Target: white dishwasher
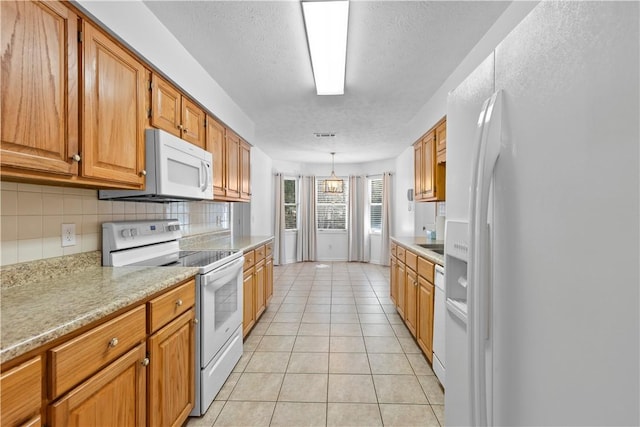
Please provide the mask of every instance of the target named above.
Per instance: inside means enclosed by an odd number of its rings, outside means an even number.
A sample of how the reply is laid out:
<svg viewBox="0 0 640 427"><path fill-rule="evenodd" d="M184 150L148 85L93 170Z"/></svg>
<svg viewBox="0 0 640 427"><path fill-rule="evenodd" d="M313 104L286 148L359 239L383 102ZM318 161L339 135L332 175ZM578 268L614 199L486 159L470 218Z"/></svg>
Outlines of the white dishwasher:
<svg viewBox="0 0 640 427"><path fill-rule="evenodd" d="M435 283L433 341L433 370L443 387L446 388L445 381L445 326L446 304L444 285L444 268L439 265L435 265Z"/></svg>

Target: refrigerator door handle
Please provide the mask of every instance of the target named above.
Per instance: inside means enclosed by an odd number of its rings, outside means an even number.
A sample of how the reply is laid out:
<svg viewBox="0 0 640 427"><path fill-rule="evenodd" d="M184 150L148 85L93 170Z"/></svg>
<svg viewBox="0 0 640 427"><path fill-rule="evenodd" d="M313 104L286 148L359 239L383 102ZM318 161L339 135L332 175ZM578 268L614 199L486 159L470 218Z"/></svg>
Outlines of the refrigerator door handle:
<svg viewBox="0 0 640 427"><path fill-rule="evenodd" d="M490 333L489 298L490 289L489 280L491 261L489 241L488 215L489 195L493 173L500 151L502 120L502 91L497 91L482 105L485 111L483 123L477 125L482 127L481 135L473 165L472 183L470 195L469 250L468 275L471 285L468 292L469 318L468 338L470 355L469 360L471 425L488 426L488 412L486 394L485 342Z"/></svg>

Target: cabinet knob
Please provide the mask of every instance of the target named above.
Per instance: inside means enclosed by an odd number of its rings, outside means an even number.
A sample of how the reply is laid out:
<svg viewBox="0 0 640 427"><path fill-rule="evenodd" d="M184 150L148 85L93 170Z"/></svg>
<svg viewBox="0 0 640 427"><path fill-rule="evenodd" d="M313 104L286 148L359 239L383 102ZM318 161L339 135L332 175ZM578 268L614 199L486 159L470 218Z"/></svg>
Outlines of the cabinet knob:
<svg viewBox="0 0 640 427"><path fill-rule="evenodd" d="M142 176L146 176L147 174L146 169L145 171L144 169L140 171L140 175Z"/></svg>
<svg viewBox="0 0 640 427"><path fill-rule="evenodd" d="M81 161L81 157L80 155L76 153L77 154L75 154L71 157L73 161L79 162Z"/></svg>
<svg viewBox="0 0 640 427"><path fill-rule="evenodd" d="M176 302L176 306L180 307L181 306L183 305L183 301L180 299L179 298Z"/></svg>
<svg viewBox="0 0 640 427"><path fill-rule="evenodd" d="M146 367L147 366L149 365L150 361L151 360L147 357L145 357L141 362L142 365Z"/></svg>
<svg viewBox="0 0 640 427"><path fill-rule="evenodd" d="M184 133L188 133L188 129L186 128L184 128L182 129Z"/></svg>
<svg viewBox="0 0 640 427"><path fill-rule="evenodd" d="M109 347L112 347L110 348L116 347L119 342L117 338L115 337L111 339L109 343Z"/></svg>
<svg viewBox="0 0 640 427"><path fill-rule="evenodd" d="M184 128L182 124L178 124L180 125L177 125L177 128L181 130L185 129Z"/></svg>
<svg viewBox="0 0 640 427"><path fill-rule="evenodd" d="M194 318L193 322L194 324L198 324L199 322L200 321L196 318Z"/></svg>

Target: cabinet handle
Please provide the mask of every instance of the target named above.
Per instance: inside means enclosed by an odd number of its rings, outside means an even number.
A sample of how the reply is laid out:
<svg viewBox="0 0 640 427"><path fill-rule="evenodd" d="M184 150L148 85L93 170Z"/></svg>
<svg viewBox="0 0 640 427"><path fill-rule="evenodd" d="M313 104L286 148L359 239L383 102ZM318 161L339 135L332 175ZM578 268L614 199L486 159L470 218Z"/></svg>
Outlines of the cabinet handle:
<svg viewBox="0 0 640 427"><path fill-rule="evenodd" d="M177 128L181 130L183 130L183 128L182 124L178 124L180 125L177 125Z"/></svg>
<svg viewBox="0 0 640 427"><path fill-rule="evenodd" d="M176 306L179 307L183 305L183 301L180 299L179 298L176 302Z"/></svg>
<svg viewBox="0 0 640 427"><path fill-rule="evenodd" d="M109 343L109 347L113 348L116 347L119 342L117 338L115 337L111 339Z"/></svg>
<svg viewBox="0 0 640 427"><path fill-rule="evenodd" d="M144 169L140 171L140 175L142 176L146 176L147 174L146 169L145 171Z"/></svg>
<svg viewBox="0 0 640 427"><path fill-rule="evenodd" d="M188 129L187 128L183 128L183 132L186 133L188 133Z"/></svg>
<svg viewBox="0 0 640 427"><path fill-rule="evenodd" d="M145 357L141 362L142 365L146 367L147 366L149 365L150 361L151 360L147 357Z"/></svg>
<svg viewBox="0 0 640 427"><path fill-rule="evenodd" d="M193 322L194 324L198 324L199 322L200 321L196 318L194 318Z"/></svg>
<svg viewBox="0 0 640 427"><path fill-rule="evenodd" d="M81 161L81 157L80 155L76 153L77 154L75 154L71 157L73 161L79 162Z"/></svg>

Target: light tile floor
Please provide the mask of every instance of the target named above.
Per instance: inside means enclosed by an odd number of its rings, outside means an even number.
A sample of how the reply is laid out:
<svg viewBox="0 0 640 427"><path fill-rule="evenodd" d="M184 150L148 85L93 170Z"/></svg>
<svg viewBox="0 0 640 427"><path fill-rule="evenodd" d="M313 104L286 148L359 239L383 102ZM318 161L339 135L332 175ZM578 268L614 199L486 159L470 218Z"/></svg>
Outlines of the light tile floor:
<svg viewBox="0 0 640 427"><path fill-rule="evenodd" d="M274 267L274 294L269 307L244 342L244 354L205 415L199 418L190 417L185 426L352 426L409 425L432 426L444 425L444 394L431 368L395 310L389 298L389 268L365 263L313 263L307 262Z"/></svg>

